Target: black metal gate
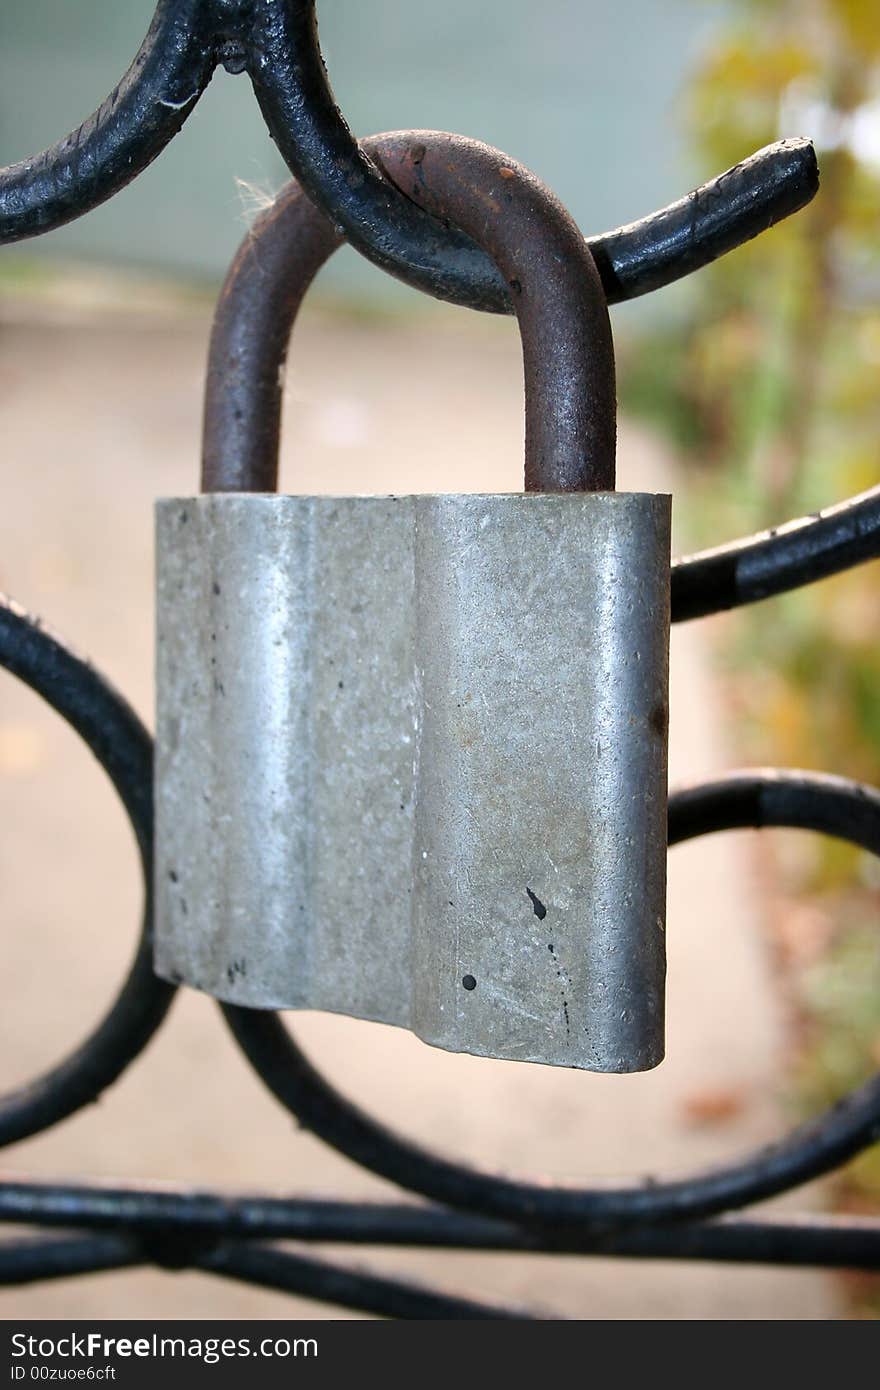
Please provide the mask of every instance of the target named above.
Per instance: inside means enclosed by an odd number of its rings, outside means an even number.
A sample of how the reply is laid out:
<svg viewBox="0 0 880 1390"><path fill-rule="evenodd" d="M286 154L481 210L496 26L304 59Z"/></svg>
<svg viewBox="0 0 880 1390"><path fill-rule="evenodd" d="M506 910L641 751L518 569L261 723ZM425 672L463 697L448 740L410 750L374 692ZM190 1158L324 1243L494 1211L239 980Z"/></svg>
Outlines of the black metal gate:
<svg viewBox="0 0 880 1390"><path fill-rule="evenodd" d="M454 1164L389 1131L332 1089L272 1014L224 1006L224 1017L243 1052L270 1091L303 1125L351 1159L428 1201L378 1204L0 1182L0 1222L29 1224L45 1233L0 1243L0 1282L15 1283L143 1264L198 1269L371 1312L404 1317L523 1317L522 1311L482 1305L278 1248L277 1240L411 1246L875 1269L880 1267L880 1220L809 1215L785 1220L730 1214L830 1171L880 1138L880 1079L871 1080L826 1114L744 1161L679 1180L580 1191L505 1179ZM6 242L37 235L88 211L134 178L178 131L218 66L249 74L271 135L297 178L350 242L385 269L441 298L496 312L509 312L507 287L469 239L433 220L389 183L353 139L332 98L317 42L313 0L161 0L149 33L120 86L81 128L44 153L0 172L0 235ZM83 1044L48 1073L0 1101L0 1143L9 1144L42 1131L91 1102L124 1071L161 1025L175 991L152 971L150 911L152 843L152 740L131 709L91 666L9 600L0 604L0 661L70 722L105 768L129 816L140 848L146 901L142 934L127 981L107 1014ZM786 141L770 147L662 212L589 242L610 303L641 295L699 268L806 204L817 189L816 159L807 141ZM783 527L675 563L672 620L685 621L777 595L880 555L880 488ZM734 775L672 796L669 809L669 843L738 827L787 826L815 830L880 854L880 793L844 779L782 770Z"/></svg>

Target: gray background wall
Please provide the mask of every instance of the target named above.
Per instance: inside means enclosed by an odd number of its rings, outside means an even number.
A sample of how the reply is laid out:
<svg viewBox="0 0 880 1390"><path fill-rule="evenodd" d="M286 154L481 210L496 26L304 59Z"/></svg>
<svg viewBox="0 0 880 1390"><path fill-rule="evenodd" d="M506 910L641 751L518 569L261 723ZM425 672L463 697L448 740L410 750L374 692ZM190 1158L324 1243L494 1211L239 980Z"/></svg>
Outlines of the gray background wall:
<svg viewBox="0 0 880 1390"><path fill-rule="evenodd" d="M322 0L319 7L322 43L336 94L356 132L415 126L452 129L488 140L537 170L567 203L586 232L633 219L681 194L695 181L683 152L679 97L687 69L723 14L722 4L683 0L450 0L420 6L409 0ZM263 127L247 79L218 72L185 128L147 172L109 203L78 222L26 245L35 256L103 258L193 273L217 275L230 259L254 203L245 184L270 192L284 181L285 171ZM151 0L0 0L0 164L22 158L59 138L93 110L123 74L150 22ZM371 296L387 293L387 282L350 252L334 259L328 283Z"/></svg>

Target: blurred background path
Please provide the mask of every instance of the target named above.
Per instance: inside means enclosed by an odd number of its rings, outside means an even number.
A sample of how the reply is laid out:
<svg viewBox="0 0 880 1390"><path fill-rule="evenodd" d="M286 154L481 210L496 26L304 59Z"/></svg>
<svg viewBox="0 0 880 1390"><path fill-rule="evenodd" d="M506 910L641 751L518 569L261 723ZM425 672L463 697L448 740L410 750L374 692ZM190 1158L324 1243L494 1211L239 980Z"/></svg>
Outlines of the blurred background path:
<svg viewBox="0 0 880 1390"><path fill-rule="evenodd" d="M395 1029L309 1014L294 1020L298 1035L340 1087L386 1121L460 1159L567 1180L679 1173L735 1156L776 1136L790 1121L777 1102L788 1024L762 931L750 836L741 832L678 848L670 860L668 1059L653 1075L617 1078L446 1055ZM147 290L140 309L100 306L92 286L43 312L9 306L0 327L0 496L3 500L0 586L89 655L152 724L152 498L197 491L201 388L209 318ZM141 891L127 824L100 772L67 729L11 677L0 677L0 848L4 954L0 1086L20 1084L67 1051L99 1015L122 976L137 928ZM312 311L296 333L286 411L283 486L290 491L506 490L521 487L521 377L514 326L438 309L423 319L347 321ZM3 1172L48 1178L117 1179L389 1199L393 1190L300 1132L251 1075L208 999L183 992L159 1036L100 1105L3 1154ZM838 1312L830 1277L807 1271L355 1249L350 1262L410 1272L439 1286L543 1307L581 1318L817 1318ZM194 1275L130 1272L1 1292L0 1317L338 1317L339 1311ZM703 623L675 630L672 651L671 778L673 785L702 778L730 766ZM622 421L619 459L621 488L674 491L676 470L654 441ZM787 1206L815 1204L822 1194L799 1192Z"/></svg>

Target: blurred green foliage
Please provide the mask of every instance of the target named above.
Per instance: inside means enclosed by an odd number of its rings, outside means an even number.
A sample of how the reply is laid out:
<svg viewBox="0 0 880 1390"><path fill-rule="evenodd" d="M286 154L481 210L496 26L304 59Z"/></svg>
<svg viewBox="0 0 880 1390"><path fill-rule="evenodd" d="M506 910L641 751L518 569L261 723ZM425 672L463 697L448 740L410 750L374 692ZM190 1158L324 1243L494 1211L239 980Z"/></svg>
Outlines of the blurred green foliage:
<svg viewBox="0 0 880 1390"><path fill-rule="evenodd" d="M857 0L735 0L729 27L693 75L686 120L706 177L783 135L810 135L817 145L822 186L811 206L700 274L700 293L683 321L641 340L622 372L622 404L664 428L688 463L687 521L698 546L771 526L877 484L880 443L880 30L876 4ZM729 677L738 755L745 761L826 769L880 785L880 566L874 564L747 610L724 622L722 653ZM809 852L792 863L779 861L793 915L801 903L819 900L836 926L823 941L820 958L798 965L793 975L805 1018L804 1044L794 1071L801 1106L812 1111L838 1098L880 1063L880 943L877 869L858 851L811 836ZM848 1169L849 1196L880 1201L880 1161L876 1151Z"/></svg>

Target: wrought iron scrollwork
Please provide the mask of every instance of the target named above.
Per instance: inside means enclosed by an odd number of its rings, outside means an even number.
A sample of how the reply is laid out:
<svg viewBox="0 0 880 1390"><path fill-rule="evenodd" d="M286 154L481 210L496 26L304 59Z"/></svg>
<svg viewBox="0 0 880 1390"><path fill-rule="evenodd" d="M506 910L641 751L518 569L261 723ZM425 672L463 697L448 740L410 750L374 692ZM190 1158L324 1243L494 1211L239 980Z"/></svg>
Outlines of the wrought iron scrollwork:
<svg viewBox="0 0 880 1390"><path fill-rule="evenodd" d="M225 1022L272 1095L326 1143L427 1202L376 1204L0 1181L0 1221L43 1228L48 1234L0 1243L0 1283L19 1283L146 1264L199 1270L387 1315L410 1317L520 1317L528 1313L482 1305L275 1247L280 1240L653 1258L880 1268L880 1220L849 1217L754 1218L730 1213L828 1172L880 1138L880 1077L869 1082L828 1113L746 1160L684 1179L593 1190L554 1188L467 1169L392 1133L331 1087L274 1015L224 1006ZM385 269L441 298L496 312L510 311L506 288L469 238L433 218L383 173L380 159L355 141L333 100L318 46L313 0L161 0L147 36L120 85L79 129L51 149L0 172L0 239L11 242L56 228L112 196L153 160L185 122L218 65L250 76L270 133L301 184L344 237ZM90 1102L122 1075L162 1023L175 992L152 972L150 930L152 830L151 741L136 715L91 666L11 601L0 602L0 665L30 685L79 733L106 771L132 824L146 881L144 923L127 980L109 1011L85 1042L42 1077L0 1100L0 1143L9 1144L44 1130ZM815 157L808 141L783 141L760 152L669 208L589 241L610 303L647 293L697 269L805 205L818 188ZM673 620L688 620L769 597L880 556L880 488L785 526L676 562L673 571ZM807 827L880 854L880 793L846 780L795 771L744 772L679 793L670 799L670 843L745 825ZM273 399L262 397L269 441L277 423Z"/></svg>
<svg viewBox="0 0 880 1390"><path fill-rule="evenodd" d="M386 270L440 298L496 312L511 312L507 289L485 255L467 237L429 216L392 185L353 137L333 99L318 44L314 0L160 0L151 27L129 69L105 102L75 131L47 150L0 171L0 241L11 242L46 232L80 216L115 194L152 162L183 125L218 67L249 74L270 132L295 177L351 243ZM768 147L667 208L626 227L588 239L610 304L635 297L689 274L806 205L819 185L813 146L806 140L787 140Z"/></svg>

